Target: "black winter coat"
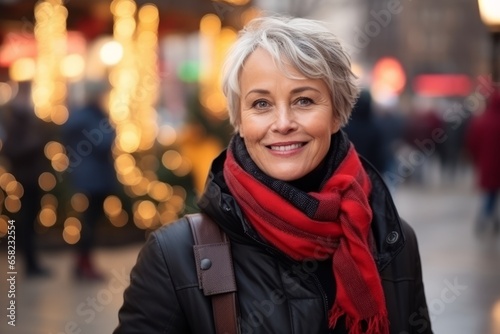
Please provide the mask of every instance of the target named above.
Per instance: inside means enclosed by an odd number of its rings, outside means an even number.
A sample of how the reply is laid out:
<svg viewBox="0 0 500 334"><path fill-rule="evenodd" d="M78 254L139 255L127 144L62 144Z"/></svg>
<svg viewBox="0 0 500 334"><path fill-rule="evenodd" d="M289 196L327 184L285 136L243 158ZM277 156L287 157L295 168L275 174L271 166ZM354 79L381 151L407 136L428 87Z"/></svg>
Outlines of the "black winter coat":
<svg viewBox="0 0 500 334"><path fill-rule="evenodd" d="M199 203L200 208L217 222L230 238L237 286L237 298L241 316L240 325L242 333L285 333L290 334L347 333L342 320L333 331L327 328L327 312L334 301L335 287L325 288L324 280L334 281L330 267L324 263L311 261L297 262L290 259L260 239L246 221L234 199L228 192L223 179L222 168L225 157L224 153L214 161L205 192ZM124 293L124 303L119 312L119 324L114 333L119 334L194 333L207 334L215 333L211 302L199 288L194 259L192 234L188 223L182 219L152 233L140 253L136 264L132 271L130 285ZM372 180L373 188L370 200L373 211L372 231L374 243L374 257L380 272L390 321L390 333L396 334L423 333L432 333L423 287L420 259L416 237L411 227L400 219L390 195L380 176L366 163L365 168Z"/></svg>

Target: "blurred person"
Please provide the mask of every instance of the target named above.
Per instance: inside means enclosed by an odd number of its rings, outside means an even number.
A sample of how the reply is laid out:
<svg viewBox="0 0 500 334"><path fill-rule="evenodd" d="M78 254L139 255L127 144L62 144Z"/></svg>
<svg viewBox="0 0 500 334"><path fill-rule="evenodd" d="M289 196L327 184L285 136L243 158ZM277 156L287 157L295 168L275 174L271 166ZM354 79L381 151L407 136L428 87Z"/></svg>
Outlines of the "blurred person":
<svg viewBox="0 0 500 334"><path fill-rule="evenodd" d="M336 37L318 22L299 18L268 17L253 20L244 29L228 55L223 76L223 89L228 102L230 120L236 131L227 148L213 162L204 193L198 203L202 212L212 218L229 237L237 288L236 296L240 314L238 321L241 332L268 333L432 333L424 292L417 240L411 227L399 216L389 193L378 173L360 157L341 128L347 121L358 92L348 56ZM124 302L119 312L119 324L114 333L215 333L211 302L199 287L190 226L184 218L151 233L131 273L131 283L124 293ZM279 295L279 303L270 301L273 295ZM272 312L268 317L267 305L271 303Z"/></svg>
<svg viewBox="0 0 500 334"><path fill-rule="evenodd" d="M498 148L500 141L500 91L498 87L490 97L484 113L474 117L470 121L466 136L466 142L469 153L478 175L478 184L483 193L483 199L482 206L478 215L475 227L478 232L485 230L490 224L497 234L500 230L500 218L496 214L496 210L500 188L500 156Z"/></svg>
<svg viewBox="0 0 500 334"><path fill-rule="evenodd" d="M396 186L405 181L404 178L399 171L396 156L398 154L403 142L404 136L404 132L406 125L406 118L396 104L390 106L380 107L375 109L377 115L376 119L378 122L384 138L382 148L383 153L384 169L382 172L384 179L388 184L391 190L395 190Z"/></svg>
<svg viewBox="0 0 500 334"><path fill-rule="evenodd" d="M352 114L348 124L343 129L348 136L349 140L353 143L357 153L363 157L375 167L380 173L384 173L386 170L385 152L384 133L374 113L372 106L372 98L369 90L362 90L353 108Z"/></svg>
<svg viewBox="0 0 500 334"><path fill-rule="evenodd" d="M463 170L466 165L466 146L465 139L470 120L470 115L463 117L459 124L452 122L444 122L445 139L441 144L441 160L443 176L443 180L451 184L461 180L463 176ZM445 110L450 110L451 107Z"/></svg>
<svg viewBox="0 0 500 334"><path fill-rule="evenodd" d="M41 200L43 192L38 183L39 176L44 172L51 171L49 160L44 156L44 148L50 137L48 124L36 117L31 100L31 82L18 82L17 93L8 105L4 119L5 140L0 153L7 159L9 171L23 187L23 194L21 198L21 209L11 217L16 220L17 238L20 252L25 262L25 273L27 277L45 277L50 275L50 271L42 265L39 259L35 228L38 214L41 208Z"/></svg>
<svg viewBox="0 0 500 334"><path fill-rule="evenodd" d="M409 150L408 156L403 160L408 164L407 169L412 171L409 178L420 184L424 184L431 181L431 173L432 168L439 165L441 159L443 146L442 143L434 141L434 132L438 129L444 132L445 124L434 104L428 101L429 104L422 107L417 107L408 117L404 131L404 138ZM432 140L432 147L428 148L425 144ZM410 157L410 154L414 156L413 161Z"/></svg>
<svg viewBox="0 0 500 334"><path fill-rule="evenodd" d="M84 194L88 200L88 206L83 214L81 236L77 244L78 252L75 269L75 277L79 279L100 280L104 278L95 265L91 254L95 245L94 241L97 226L105 217L103 203L108 195L116 193L117 189L117 182L111 149L115 138L115 132L102 106L103 100L106 90L106 86L99 82L86 82L85 87L85 93L86 101L84 105L71 111L68 120L63 126L62 131L70 165L64 174L69 178L74 192Z"/></svg>

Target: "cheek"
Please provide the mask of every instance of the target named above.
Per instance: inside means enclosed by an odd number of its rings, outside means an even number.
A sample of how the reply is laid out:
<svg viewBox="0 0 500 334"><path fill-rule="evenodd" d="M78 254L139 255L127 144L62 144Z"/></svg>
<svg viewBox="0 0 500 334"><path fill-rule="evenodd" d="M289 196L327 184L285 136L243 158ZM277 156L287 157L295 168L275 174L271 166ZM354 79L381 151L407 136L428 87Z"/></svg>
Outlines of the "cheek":
<svg viewBox="0 0 500 334"><path fill-rule="evenodd" d="M260 132L262 132L262 130L263 126L254 119L250 118L244 119L246 118L242 118L240 123L239 126L239 133L241 137L247 139L245 140L250 140L255 139L255 138L260 136Z"/></svg>

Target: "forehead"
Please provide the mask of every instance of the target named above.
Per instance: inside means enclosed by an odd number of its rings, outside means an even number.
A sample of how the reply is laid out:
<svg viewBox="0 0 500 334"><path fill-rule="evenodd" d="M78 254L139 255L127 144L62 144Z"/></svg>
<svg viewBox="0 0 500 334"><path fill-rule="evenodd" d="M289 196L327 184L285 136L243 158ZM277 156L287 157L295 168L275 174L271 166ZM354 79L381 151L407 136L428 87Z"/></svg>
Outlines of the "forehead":
<svg viewBox="0 0 500 334"><path fill-rule="evenodd" d="M274 56L269 52L262 48L258 48L249 55L243 64L240 74L240 84L242 79L254 78L264 80L272 75L282 76L291 79L302 80L313 79L309 78L296 67L284 56L280 55ZM265 77L261 75L266 74Z"/></svg>

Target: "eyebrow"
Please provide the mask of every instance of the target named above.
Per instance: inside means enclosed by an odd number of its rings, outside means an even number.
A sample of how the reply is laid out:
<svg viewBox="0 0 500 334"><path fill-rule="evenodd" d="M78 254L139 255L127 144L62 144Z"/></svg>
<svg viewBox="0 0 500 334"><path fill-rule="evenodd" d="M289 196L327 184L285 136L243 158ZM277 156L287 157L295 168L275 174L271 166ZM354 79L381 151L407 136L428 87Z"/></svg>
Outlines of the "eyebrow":
<svg viewBox="0 0 500 334"><path fill-rule="evenodd" d="M291 93L294 94L302 93L302 92L306 91L311 90L315 91L319 93L320 91L317 89L313 87L309 86L302 86L300 87L299 87L292 89ZM245 95L245 99L249 95L253 93L255 93L263 95L270 95L270 91L263 89L252 89Z"/></svg>

